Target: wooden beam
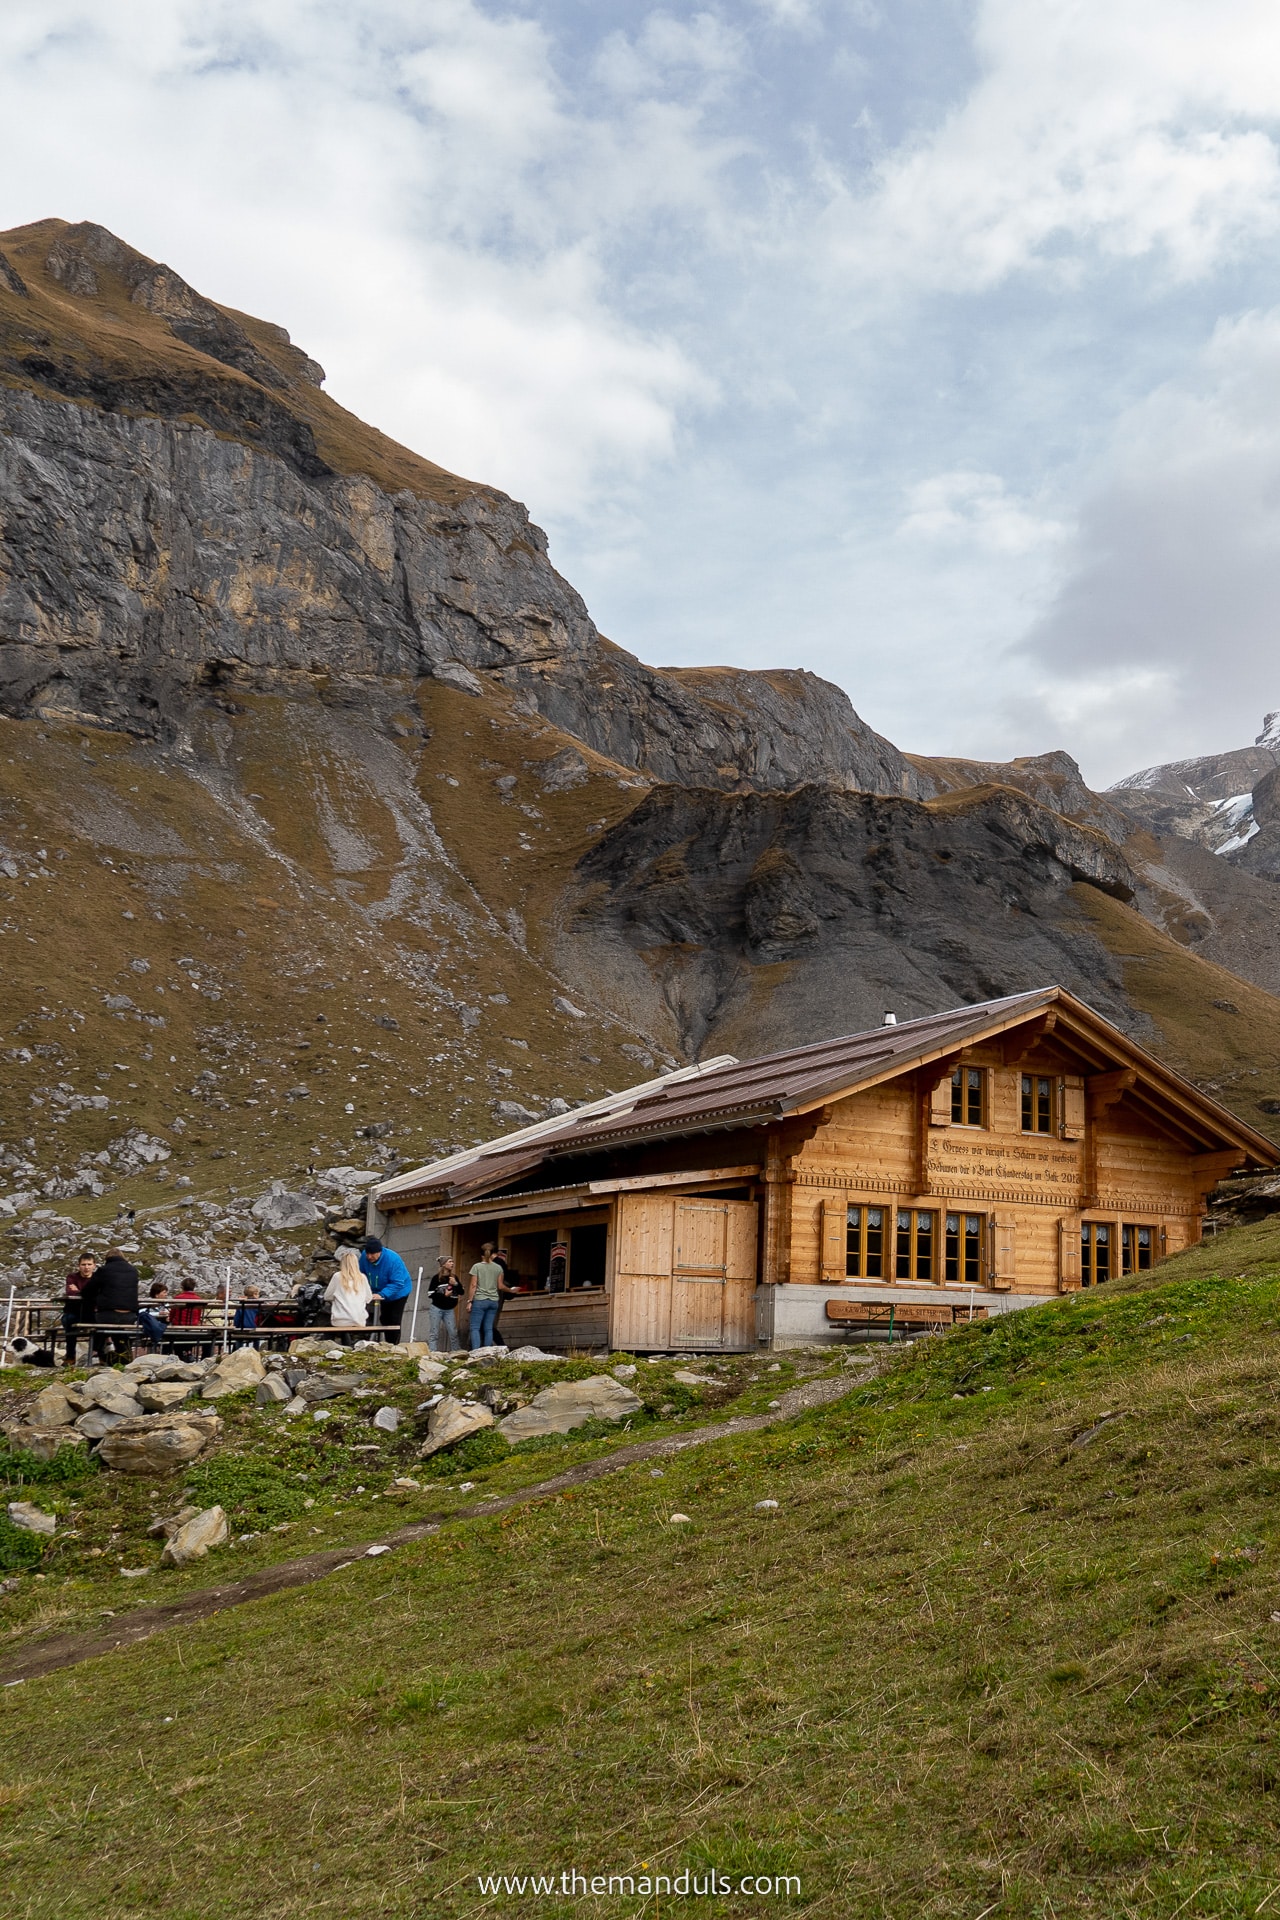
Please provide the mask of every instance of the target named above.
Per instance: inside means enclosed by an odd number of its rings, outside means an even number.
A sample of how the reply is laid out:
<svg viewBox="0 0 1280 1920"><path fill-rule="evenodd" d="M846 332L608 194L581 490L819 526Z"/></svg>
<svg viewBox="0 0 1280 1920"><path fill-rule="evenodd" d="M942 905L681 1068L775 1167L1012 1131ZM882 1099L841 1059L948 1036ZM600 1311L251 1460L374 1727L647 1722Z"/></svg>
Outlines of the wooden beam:
<svg viewBox="0 0 1280 1920"><path fill-rule="evenodd" d="M1085 1083L1087 1096L1094 1113L1099 1115L1115 1104L1136 1085L1137 1072L1131 1068L1087 1076Z"/></svg>
<svg viewBox="0 0 1280 1920"><path fill-rule="evenodd" d="M1049 1009L1031 1022L1013 1030L1005 1036L1004 1057L1006 1067L1015 1069L1046 1039L1052 1034L1057 1023L1057 1010Z"/></svg>
<svg viewBox="0 0 1280 1920"><path fill-rule="evenodd" d="M686 1184L708 1185L740 1182L744 1179L757 1177L762 1170L759 1161L746 1165L726 1168L646 1175L588 1182L588 1191L593 1194L640 1191L652 1188L669 1187Z"/></svg>

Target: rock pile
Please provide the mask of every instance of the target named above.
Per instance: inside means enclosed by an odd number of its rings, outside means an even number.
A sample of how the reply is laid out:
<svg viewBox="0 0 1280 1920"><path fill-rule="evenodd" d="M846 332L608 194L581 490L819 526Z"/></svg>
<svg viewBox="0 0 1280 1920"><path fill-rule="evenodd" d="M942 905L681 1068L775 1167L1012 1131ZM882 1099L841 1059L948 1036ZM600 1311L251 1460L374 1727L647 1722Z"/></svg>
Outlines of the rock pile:
<svg viewBox="0 0 1280 1920"><path fill-rule="evenodd" d="M4 1432L11 1445L25 1448L47 1462L63 1445L97 1445L100 1459L108 1466L132 1473L166 1472L200 1457L220 1438L223 1426L214 1414L188 1408L186 1404L202 1388L207 1398L235 1389L226 1370L228 1362L242 1363L242 1354L232 1354L220 1362L202 1361L187 1362L166 1356L140 1356L121 1371L102 1368L83 1380L56 1382L37 1394L26 1419L7 1423ZM262 1375L262 1359L251 1348L247 1351Z"/></svg>

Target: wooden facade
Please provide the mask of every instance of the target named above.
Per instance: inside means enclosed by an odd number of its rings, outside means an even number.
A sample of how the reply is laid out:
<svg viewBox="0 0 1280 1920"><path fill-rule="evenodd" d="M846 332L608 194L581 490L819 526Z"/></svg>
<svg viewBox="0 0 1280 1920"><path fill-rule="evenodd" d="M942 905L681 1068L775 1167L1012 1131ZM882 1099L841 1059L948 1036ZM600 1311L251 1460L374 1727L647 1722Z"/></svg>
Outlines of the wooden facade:
<svg viewBox="0 0 1280 1920"><path fill-rule="evenodd" d="M1147 1268L1198 1240L1207 1192L1230 1170L1278 1164L1272 1143L1159 1063L1072 996L1054 988L760 1059L686 1071L382 1186L376 1202L393 1246L430 1230L464 1275L487 1238L501 1243L524 1291L503 1310L505 1342L568 1350L717 1351L838 1338L887 1325L910 1331L1010 1309Z"/></svg>

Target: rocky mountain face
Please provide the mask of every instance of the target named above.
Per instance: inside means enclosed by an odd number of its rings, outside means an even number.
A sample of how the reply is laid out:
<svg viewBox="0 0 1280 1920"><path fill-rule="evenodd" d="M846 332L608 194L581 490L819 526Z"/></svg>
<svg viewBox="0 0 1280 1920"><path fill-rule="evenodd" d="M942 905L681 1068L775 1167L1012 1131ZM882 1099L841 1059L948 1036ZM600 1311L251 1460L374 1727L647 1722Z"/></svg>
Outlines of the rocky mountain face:
<svg viewBox="0 0 1280 1920"><path fill-rule="evenodd" d="M874 791L920 794L927 785L899 752L862 723L841 691L807 673L658 672L601 639L580 598L548 562L546 538L518 503L390 447L319 392L324 373L277 328L218 307L99 227L48 222L0 236L0 496L5 502L0 621L5 642L0 704L8 713L116 726L162 741L180 736L188 703L205 691L334 691L384 710L424 675L477 691L487 682L620 763L664 780L787 788L809 778Z"/></svg>
<svg viewBox="0 0 1280 1920"><path fill-rule="evenodd" d="M0 237L0 949L5 967L0 1202L13 1274L56 1265L78 1232L136 1209L152 1257L292 1261L250 1204L274 1178L326 1205L308 1166L373 1176L515 1126L707 1050L749 1052L1054 980L1071 987L1255 1120L1280 1094L1280 951L1273 879L1143 811L1159 783L1093 795L1066 753L996 764L905 756L862 722L842 692L803 670L653 669L599 634L520 504L426 462L350 417L323 392L323 373L279 328L219 306L99 228L48 221ZM1260 741L1252 845L1263 845L1275 748Z"/></svg>
<svg viewBox="0 0 1280 1920"><path fill-rule="evenodd" d="M1269 713L1252 747L1146 768L1115 783L1110 790L1120 804L1161 835L1173 834L1202 846L1247 871L1280 876L1280 833L1275 832L1279 815L1276 774L1280 764L1280 713Z"/></svg>

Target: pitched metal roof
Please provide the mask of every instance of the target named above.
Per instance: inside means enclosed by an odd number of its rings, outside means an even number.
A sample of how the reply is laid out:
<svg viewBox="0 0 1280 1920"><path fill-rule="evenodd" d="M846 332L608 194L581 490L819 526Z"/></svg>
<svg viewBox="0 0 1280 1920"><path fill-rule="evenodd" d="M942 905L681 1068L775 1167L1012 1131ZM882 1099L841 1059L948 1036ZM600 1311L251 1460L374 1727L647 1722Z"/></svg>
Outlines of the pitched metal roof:
<svg viewBox="0 0 1280 1920"><path fill-rule="evenodd" d="M1244 1156L1271 1166L1278 1156L1268 1140L1150 1055L1064 989L1051 986L889 1026L883 1026L744 1061L729 1058L630 1089L563 1118L487 1144L384 1184L377 1191L380 1206L398 1196L447 1192L455 1199L494 1190L521 1178L542 1162L644 1141L775 1122L918 1067L1053 1010L1061 1032L1089 1042L1111 1062L1136 1067L1146 1081L1214 1136L1244 1149Z"/></svg>

